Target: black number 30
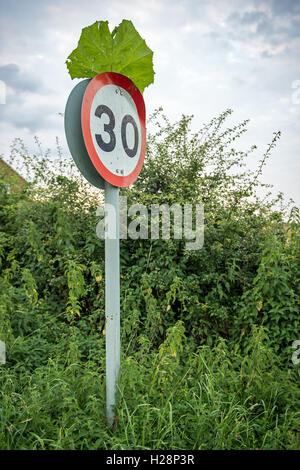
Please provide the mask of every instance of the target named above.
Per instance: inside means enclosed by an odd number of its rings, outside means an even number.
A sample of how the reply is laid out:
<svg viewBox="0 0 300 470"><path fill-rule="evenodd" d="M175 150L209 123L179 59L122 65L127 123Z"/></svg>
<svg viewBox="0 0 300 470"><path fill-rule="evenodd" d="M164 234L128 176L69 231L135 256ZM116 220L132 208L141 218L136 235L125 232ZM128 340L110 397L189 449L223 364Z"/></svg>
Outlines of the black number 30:
<svg viewBox="0 0 300 470"><path fill-rule="evenodd" d="M124 150L128 157L132 158L136 155L138 147L139 140L138 129L136 122L131 115L125 115L122 120L121 127L121 135L122 143ZM109 120L108 124L104 124L104 131L108 134L110 138L109 142L105 142L102 138L101 134L96 134L95 137L98 144L101 149L106 152L110 152L114 150L116 145L116 137L114 132L115 124L115 117L111 109L105 105L100 105L96 108L95 115L100 118L104 114L108 115ZM134 144L133 148L129 148L127 142L127 125L132 125L134 132Z"/></svg>

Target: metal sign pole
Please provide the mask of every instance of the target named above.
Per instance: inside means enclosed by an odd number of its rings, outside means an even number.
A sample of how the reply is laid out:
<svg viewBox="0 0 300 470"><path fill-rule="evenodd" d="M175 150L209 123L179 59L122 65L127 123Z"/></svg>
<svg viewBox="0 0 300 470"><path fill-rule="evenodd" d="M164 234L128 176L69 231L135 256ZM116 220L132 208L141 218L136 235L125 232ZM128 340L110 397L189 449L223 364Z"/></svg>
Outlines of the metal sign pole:
<svg viewBox="0 0 300 470"><path fill-rule="evenodd" d="M116 390L116 385L119 377L120 363L120 258L119 235L119 188L112 185L106 181L105 184L105 205L110 205L106 210L105 258L105 302L106 330L106 414L108 424L113 425L115 415L114 413Z"/></svg>
<svg viewBox="0 0 300 470"><path fill-rule="evenodd" d="M97 75L92 80L85 80L76 85L70 94L67 102L65 116L65 130L69 149L78 168L85 178L94 186L105 190L105 199L106 211L105 222L106 226L105 237L105 292L106 342L106 411L107 421L110 425L114 423L115 416L116 390L119 377L120 365L120 251L119 240L120 236L119 217L119 187L128 187L136 180L142 168L146 150L146 129L145 122L146 118L145 103L139 90L129 78L121 74L110 72L104 72ZM101 123L101 118L104 113L105 121ZM128 126L131 131L127 134Z"/></svg>

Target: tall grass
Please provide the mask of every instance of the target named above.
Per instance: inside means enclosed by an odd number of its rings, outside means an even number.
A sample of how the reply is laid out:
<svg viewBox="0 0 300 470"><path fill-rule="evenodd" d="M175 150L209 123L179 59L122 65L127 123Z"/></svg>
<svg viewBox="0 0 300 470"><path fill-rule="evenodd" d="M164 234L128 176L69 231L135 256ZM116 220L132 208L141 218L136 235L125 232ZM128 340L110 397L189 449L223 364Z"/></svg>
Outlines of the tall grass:
<svg viewBox="0 0 300 470"><path fill-rule="evenodd" d="M272 352L267 346L268 340L263 330L254 330L251 339L247 356L243 357L238 350L229 352L226 342L222 339L215 348L202 346L193 351L184 335L182 322L178 322L168 330L168 335L158 350L146 353L143 338L139 338L140 347L123 355L115 425L112 429L106 424L105 409L104 341L95 342L89 349L88 357L81 354L84 338L73 326L69 337L67 354L63 355L59 352L44 365L39 366L29 373L19 364L1 370L1 389L0 448L5 449L226 449L300 449L299 422L299 395L293 371L280 369Z"/></svg>

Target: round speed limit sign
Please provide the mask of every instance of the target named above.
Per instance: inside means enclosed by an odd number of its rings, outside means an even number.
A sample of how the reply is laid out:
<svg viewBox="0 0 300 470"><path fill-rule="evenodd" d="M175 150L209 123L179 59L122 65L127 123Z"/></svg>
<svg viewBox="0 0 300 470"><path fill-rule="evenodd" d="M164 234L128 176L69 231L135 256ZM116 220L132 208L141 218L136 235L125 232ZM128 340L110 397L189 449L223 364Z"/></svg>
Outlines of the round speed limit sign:
<svg viewBox="0 0 300 470"><path fill-rule="evenodd" d="M81 111L81 120L83 136L86 148L93 165L101 176L114 186L125 187L133 183L139 175L144 162L146 143L145 116L145 105L141 93L129 78L115 72L105 72L94 77L90 82L84 94Z"/></svg>

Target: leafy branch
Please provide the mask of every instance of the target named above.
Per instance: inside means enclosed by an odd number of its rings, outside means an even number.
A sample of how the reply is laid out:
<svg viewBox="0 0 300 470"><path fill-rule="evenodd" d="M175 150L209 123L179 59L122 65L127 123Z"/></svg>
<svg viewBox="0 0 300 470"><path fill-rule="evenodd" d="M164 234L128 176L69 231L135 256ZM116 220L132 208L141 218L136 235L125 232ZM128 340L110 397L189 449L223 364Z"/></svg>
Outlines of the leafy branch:
<svg viewBox="0 0 300 470"><path fill-rule="evenodd" d="M68 57L66 62L71 78L92 78L101 73L111 71L123 74L132 80L142 93L147 86L154 82L153 57L153 53L139 34L130 20L123 20L120 25L114 28L112 32L109 31L108 21L98 21L87 27L83 28L77 47Z"/></svg>

